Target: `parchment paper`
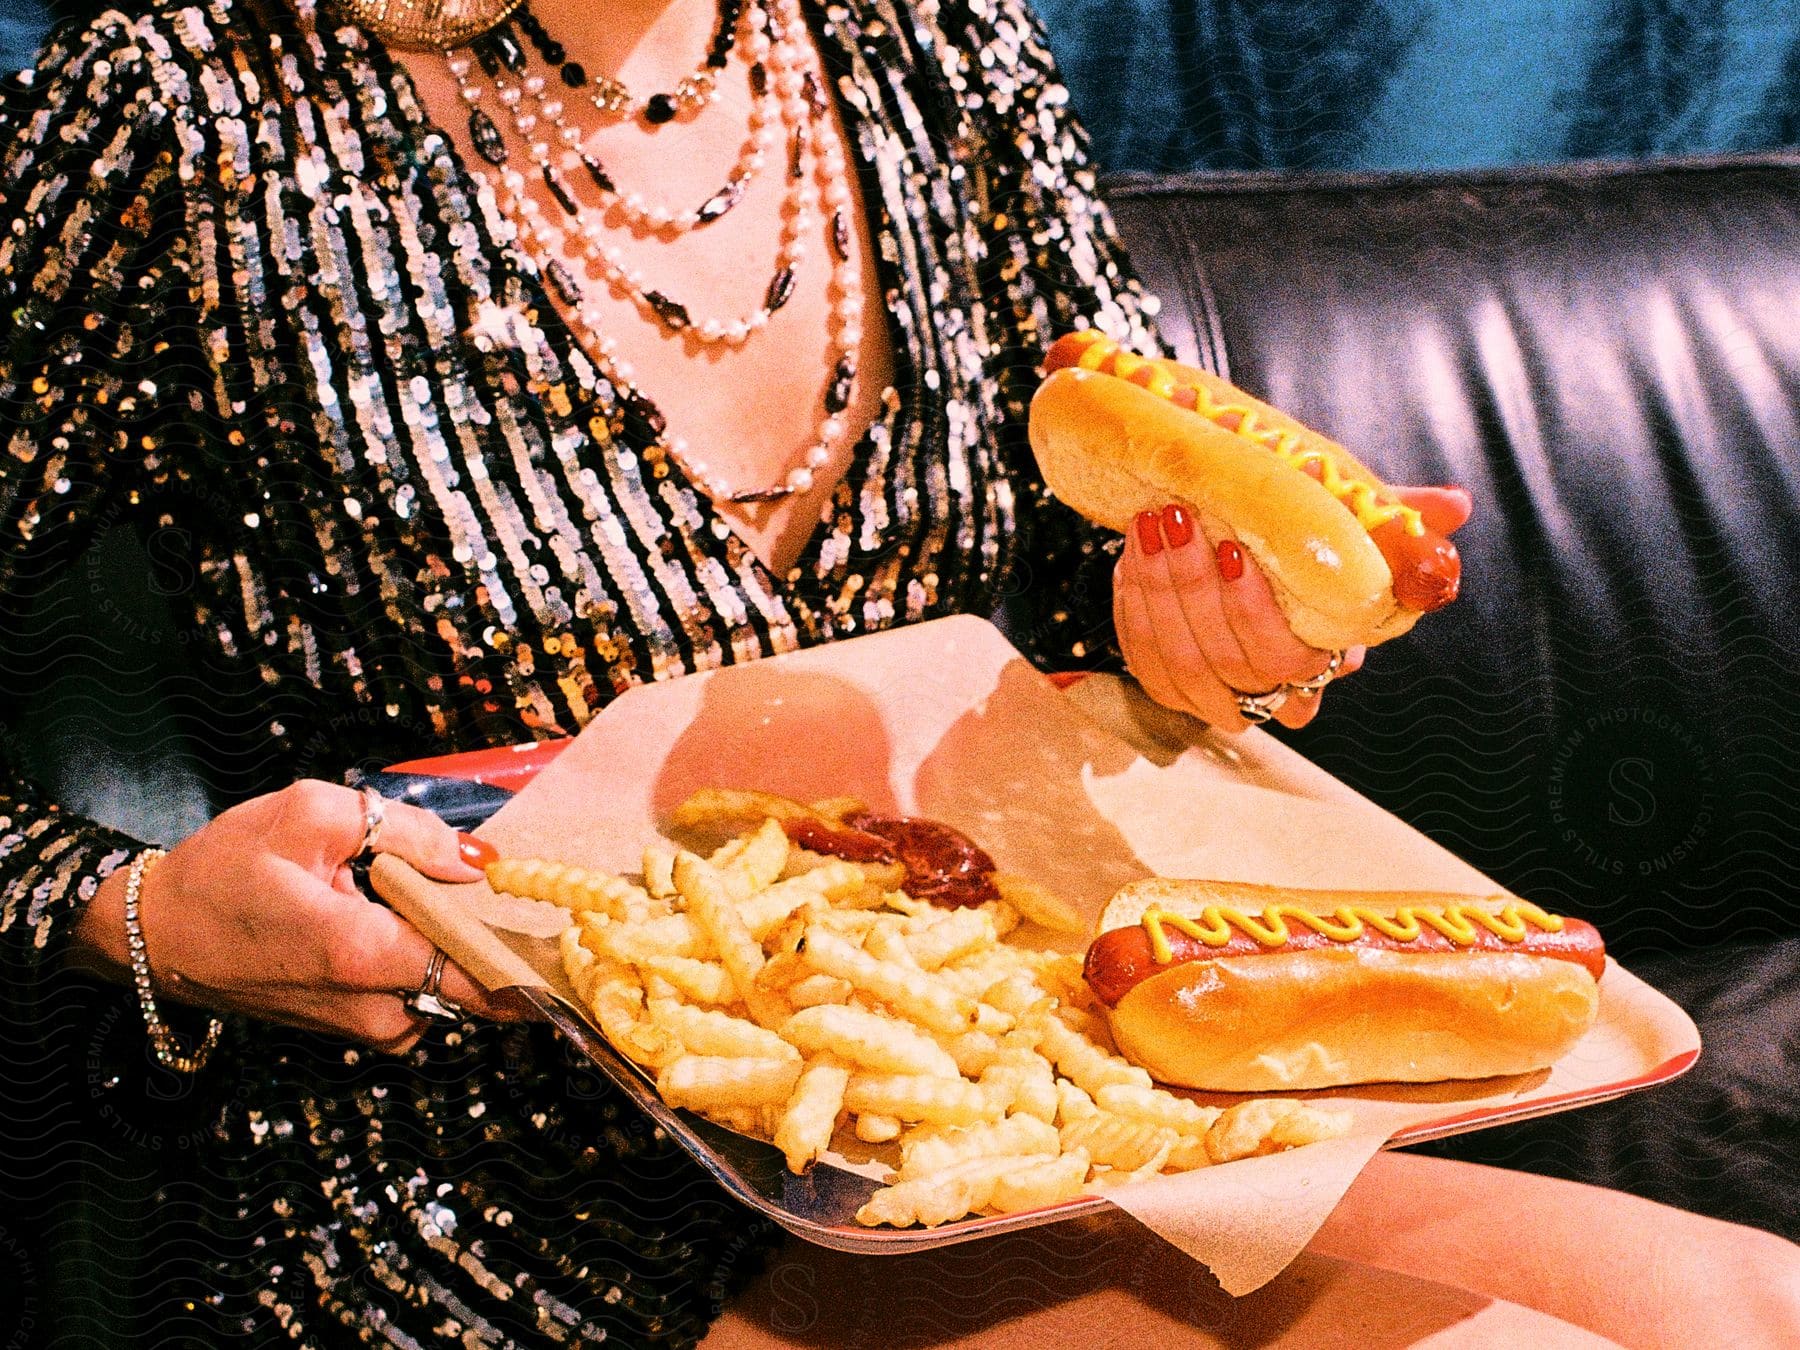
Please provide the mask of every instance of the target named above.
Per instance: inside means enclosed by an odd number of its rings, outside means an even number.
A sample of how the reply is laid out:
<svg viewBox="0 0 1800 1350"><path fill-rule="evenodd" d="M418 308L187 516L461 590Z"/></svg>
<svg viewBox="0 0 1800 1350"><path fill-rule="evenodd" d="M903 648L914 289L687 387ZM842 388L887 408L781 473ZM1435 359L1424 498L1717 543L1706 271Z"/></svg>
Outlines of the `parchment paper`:
<svg viewBox="0 0 1800 1350"><path fill-rule="evenodd" d="M1149 875L1188 876L1331 888L1436 889L1483 896L1500 888L1480 873L1260 731L1229 739L1146 701L1118 681L1091 679L1065 694L1034 670L985 620L960 616L633 690L616 700L479 832L507 855L537 857L631 872L675 805L699 786L757 788L808 799L854 793L880 810L923 815L955 825L980 842L1002 867L1046 884L1094 918L1119 885ZM1227 1291L1244 1294L1271 1279L1302 1249L1372 1155L1397 1132L1480 1109L1519 1108L1643 1076L1699 1045L1693 1023L1671 1002L1613 964L1607 969L1597 1026L1550 1071L1515 1078L1298 1095L1353 1111L1353 1133L1322 1145L1106 1190L1107 1198L1211 1269ZM407 889L410 916L484 983L542 983L566 991L553 939L491 933L479 920L499 901L482 885ZM1013 939L1078 951L1086 942L1025 927Z"/></svg>

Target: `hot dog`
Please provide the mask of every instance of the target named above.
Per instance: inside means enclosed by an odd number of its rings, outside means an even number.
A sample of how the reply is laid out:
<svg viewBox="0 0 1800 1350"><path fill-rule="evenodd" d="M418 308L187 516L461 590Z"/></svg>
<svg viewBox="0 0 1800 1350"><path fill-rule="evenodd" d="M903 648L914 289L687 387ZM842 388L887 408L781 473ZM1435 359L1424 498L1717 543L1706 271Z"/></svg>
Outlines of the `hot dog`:
<svg viewBox="0 0 1800 1350"><path fill-rule="evenodd" d="M1605 947L1594 927L1504 894L1486 899L1430 893L1309 891L1234 883L1155 879L1126 886L1110 901L1084 963L1085 979L1106 1012L1119 1051L1164 1083L1235 1092L1318 1088L1365 1082L1477 1078L1543 1069L1568 1049L1595 1020Z"/></svg>
<svg viewBox="0 0 1800 1350"><path fill-rule="evenodd" d="M1347 450L1206 371L1164 359L1141 357L1091 329L1059 337L1045 357L1046 378L1032 401L1029 435L1047 485L1058 498L1097 523L1124 532L1135 515L1177 499L1192 505L1209 542L1234 539L1247 548L1263 570L1295 633L1305 643L1326 650L1379 642L1407 631L1421 614L1448 604L1458 595L1461 567L1454 543L1431 528Z"/></svg>

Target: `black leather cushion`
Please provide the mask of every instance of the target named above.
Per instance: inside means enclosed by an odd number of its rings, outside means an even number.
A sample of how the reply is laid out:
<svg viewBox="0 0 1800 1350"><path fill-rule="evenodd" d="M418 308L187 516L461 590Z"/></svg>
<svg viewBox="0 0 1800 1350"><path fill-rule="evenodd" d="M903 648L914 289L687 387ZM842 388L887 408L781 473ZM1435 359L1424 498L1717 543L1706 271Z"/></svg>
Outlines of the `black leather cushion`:
<svg viewBox="0 0 1800 1350"><path fill-rule="evenodd" d="M1165 302L1164 329L1186 352L1356 448L1393 482L1460 482L1476 496L1476 519L1458 538L1465 561L1464 599L1372 655L1367 672L1332 691L1323 718L1295 740L1308 755L1522 893L1594 919L1622 953L1800 931L1800 833L1794 826L1793 766L1800 761L1800 617L1800 158L1661 167L1568 169L1457 178L1212 176L1115 182L1109 195L1138 267Z"/></svg>
<svg viewBox="0 0 1800 1350"><path fill-rule="evenodd" d="M1356 447L1393 481L1461 482L1477 497L1476 518L1459 537L1466 573L1463 600L1372 655L1366 673L1334 688L1316 725L1292 738L1306 754L1523 894L1596 920L1616 953L1695 1014L1707 1049L1686 1079L1618 1102L1447 1140L1430 1150L1602 1184L1800 1238L1800 1185L1793 1164L1800 1109L1800 837L1793 784L1800 753L1800 307L1800 159L1608 170L1564 169L1469 178L1205 178L1115 183L1111 200L1141 273L1165 301L1164 330L1186 354Z"/></svg>

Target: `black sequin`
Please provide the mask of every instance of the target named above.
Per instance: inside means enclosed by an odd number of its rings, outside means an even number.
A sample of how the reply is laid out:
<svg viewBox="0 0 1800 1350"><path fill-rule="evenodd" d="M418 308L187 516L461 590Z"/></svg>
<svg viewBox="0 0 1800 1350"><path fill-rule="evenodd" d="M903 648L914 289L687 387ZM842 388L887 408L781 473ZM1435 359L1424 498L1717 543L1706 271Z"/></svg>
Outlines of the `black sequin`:
<svg viewBox="0 0 1800 1350"><path fill-rule="evenodd" d="M209 784L220 807L306 776L329 778L415 756L571 735L630 687L946 614L1007 608L1012 639L1047 668L1109 661L1109 574L1117 543L1048 496L1025 442L1025 412L1043 344L1061 329L1091 323L1142 349L1155 345L1036 21L1018 0L942 0L914 11L883 0L813 11L871 228L870 322L886 321L899 371L797 563L779 576L762 565L693 483L649 455L663 414L600 378L552 303L574 279L532 264L469 171L495 161L474 115L465 163L375 39L279 0L143 0L59 27L30 86L0 89L0 609L7 658L60 679L56 652L27 620L34 595L74 572L84 541L115 526L181 544L183 585L167 597L206 676ZM205 1233L140 1253L148 1306L136 1321L198 1344L692 1345L771 1233L540 1027L435 1028L410 1056L380 1057L325 1037L237 1019L203 1079L208 1128L163 1154L167 1232ZM53 1020L85 1016L62 959L72 922L139 841L61 806L9 756L0 790L0 1033L29 1052ZM66 1113L104 1106L136 1131L150 1106L50 1088L91 1067L45 1060L7 1089L46 1139L78 1131Z"/></svg>

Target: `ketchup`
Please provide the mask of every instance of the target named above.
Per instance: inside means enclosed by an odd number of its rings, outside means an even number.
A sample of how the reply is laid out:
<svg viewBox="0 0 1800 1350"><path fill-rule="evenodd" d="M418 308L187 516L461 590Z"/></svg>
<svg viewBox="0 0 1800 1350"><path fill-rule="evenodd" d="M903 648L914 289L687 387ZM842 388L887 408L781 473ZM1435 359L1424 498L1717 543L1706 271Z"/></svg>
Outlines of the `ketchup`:
<svg viewBox="0 0 1800 1350"><path fill-rule="evenodd" d="M860 863L900 863L906 871L902 887L911 897L949 908L973 906L1000 898L992 876L997 868L991 856L955 828L923 818L883 816L865 812L846 816L838 826L807 820L786 821L782 825L791 842L803 848Z"/></svg>

